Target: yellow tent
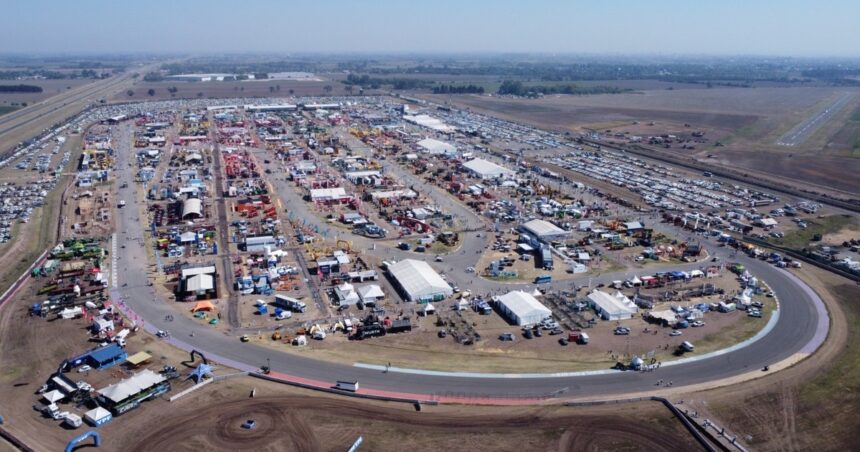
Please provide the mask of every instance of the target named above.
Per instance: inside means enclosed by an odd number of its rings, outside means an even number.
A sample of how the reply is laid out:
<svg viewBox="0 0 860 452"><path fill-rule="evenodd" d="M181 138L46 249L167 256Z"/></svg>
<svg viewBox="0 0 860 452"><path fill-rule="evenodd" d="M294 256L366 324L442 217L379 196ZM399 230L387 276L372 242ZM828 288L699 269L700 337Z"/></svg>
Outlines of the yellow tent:
<svg viewBox="0 0 860 452"><path fill-rule="evenodd" d="M216 308L215 307L210 301L207 301L203 300L205 301L200 301L196 303L194 307L192 308L191 312L206 311L212 311Z"/></svg>
<svg viewBox="0 0 860 452"><path fill-rule="evenodd" d="M137 366L143 363L151 358L151 355L143 351L141 351L129 357L125 361L133 366Z"/></svg>

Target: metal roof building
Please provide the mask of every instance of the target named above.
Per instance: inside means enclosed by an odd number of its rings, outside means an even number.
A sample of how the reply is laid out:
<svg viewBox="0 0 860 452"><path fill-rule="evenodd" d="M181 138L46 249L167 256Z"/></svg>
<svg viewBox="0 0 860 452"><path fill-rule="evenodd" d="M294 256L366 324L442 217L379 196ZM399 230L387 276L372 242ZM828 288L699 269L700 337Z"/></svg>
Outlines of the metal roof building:
<svg viewBox="0 0 860 452"><path fill-rule="evenodd" d="M463 164L463 167L476 176L482 179L487 179L511 176L515 172L492 162L480 158L476 158Z"/></svg>
<svg viewBox="0 0 860 452"><path fill-rule="evenodd" d="M456 146L449 143L444 142L430 138L426 138L418 142L417 145L424 151L431 154L438 155L438 154L455 153L457 150Z"/></svg>
<svg viewBox="0 0 860 452"><path fill-rule="evenodd" d="M453 294L453 288L426 262L412 259L406 259L389 266L388 270L406 300L416 302L426 302L443 299Z"/></svg>
<svg viewBox="0 0 860 452"><path fill-rule="evenodd" d="M539 219L535 219L521 225L520 229L534 236L542 241L547 241L563 239L568 237L570 233L547 221Z"/></svg>
<svg viewBox="0 0 860 452"><path fill-rule="evenodd" d="M512 321L520 326L531 325L539 323L546 318L551 316L552 311L541 303L531 294L521 291L512 291L496 299L501 311Z"/></svg>
<svg viewBox="0 0 860 452"><path fill-rule="evenodd" d="M191 198L184 201L183 206L182 214L182 218L185 219L190 218L188 217L198 218L202 217L202 200L195 198Z"/></svg>

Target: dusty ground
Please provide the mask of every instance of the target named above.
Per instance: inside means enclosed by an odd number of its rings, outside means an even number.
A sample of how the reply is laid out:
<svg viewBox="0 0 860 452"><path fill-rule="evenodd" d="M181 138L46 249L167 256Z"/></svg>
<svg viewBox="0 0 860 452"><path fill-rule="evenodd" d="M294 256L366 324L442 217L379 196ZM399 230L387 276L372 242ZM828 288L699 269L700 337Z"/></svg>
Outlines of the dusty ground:
<svg viewBox="0 0 860 452"><path fill-rule="evenodd" d="M578 409L558 407L521 408L427 407L416 413L411 406L367 402L312 394L267 383L243 379L229 382L178 402L170 415L161 422L161 428L139 425L116 445L132 451L157 449L194 450L229 447L259 450L345 450L359 435L365 438L360 450L442 450L452 448L474 450L619 450L676 450L696 447L692 440L662 408L655 404L625 405L621 412L613 408ZM252 431L243 430L238 426L248 418L257 420L258 428ZM247 398L250 385L257 388L257 398ZM198 408L197 403L205 399L208 407Z"/></svg>

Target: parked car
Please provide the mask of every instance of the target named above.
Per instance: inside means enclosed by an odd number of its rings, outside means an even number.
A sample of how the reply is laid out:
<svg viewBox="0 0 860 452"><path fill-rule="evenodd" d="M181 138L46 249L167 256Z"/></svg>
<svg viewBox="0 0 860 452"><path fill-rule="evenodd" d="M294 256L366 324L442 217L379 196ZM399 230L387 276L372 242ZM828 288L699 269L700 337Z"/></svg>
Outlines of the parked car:
<svg viewBox="0 0 860 452"><path fill-rule="evenodd" d="M77 369L78 374L79 373L83 373L92 370L92 367L89 365L84 365Z"/></svg>
<svg viewBox="0 0 860 452"><path fill-rule="evenodd" d="M748 312L748 316L756 318L762 318L762 312L758 310L751 310Z"/></svg>
<svg viewBox="0 0 860 452"><path fill-rule="evenodd" d="M673 336L678 336L682 335L682 332L677 330L673 330L669 335L675 337Z"/></svg>
<svg viewBox="0 0 860 452"><path fill-rule="evenodd" d="M629 335L631 331L628 327L619 326L615 328L614 333L616 335Z"/></svg>
<svg viewBox="0 0 860 452"><path fill-rule="evenodd" d="M514 341L514 338L513 333L507 332L500 334L499 339L502 341Z"/></svg>
<svg viewBox="0 0 860 452"><path fill-rule="evenodd" d="M705 325L705 322L700 320L698 320L691 323L692 328L693 327L701 327Z"/></svg>
<svg viewBox="0 0 860 452"><path fill-rule="evenodd" d="M246 429L251 430L256 428L257 424L255 420L251 419L244 421L244 423L240 426L244 429Z"/></svg>

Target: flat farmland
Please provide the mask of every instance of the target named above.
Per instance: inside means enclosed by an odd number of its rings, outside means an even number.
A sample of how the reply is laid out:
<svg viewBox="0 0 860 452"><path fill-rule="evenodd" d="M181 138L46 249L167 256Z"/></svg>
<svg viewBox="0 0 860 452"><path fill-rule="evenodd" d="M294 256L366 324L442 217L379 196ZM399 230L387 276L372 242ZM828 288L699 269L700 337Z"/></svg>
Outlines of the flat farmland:
<svg viewBox="0 0 860 452"><path fill-rule="evenodd" d="M833 117L802 145L789 147L774 145L778 138L850 89L842 87L765 87L761 88L710 88L675 90L646 90L623 94L583 96L554 95L538 99L480 96L444 96L449 101L461 107L548 129L578 132L587 129L626 131L632 134L653 135L689 130L703 130L708 142L698 146L695 151L683 150L677 145L671 149L687 156L770 175L777 178L798 180L814 186L857 195L856 174L860 173L860 161L855 157L860 121L856 121L860 107L860 96L856 96L841 112ZM441 101L442 96L427 96ZM726 146L714 146L718 140ZM653 121L655 126L643 127Z"/></svg>
<svg viewBox="0 0 860 452"><path fill-rule="evenodd" d="M0 80L0 85L30 85L42 87L43 91L39 93L0 93L0 106L8 106L14 103L19 103L24 102L31 104L51 97L69 89L73 89L93 82L95 80L89 79L62 79L58 80Z"/></svg>
<svg viewBox="0 0 860 452"><path fill-rule="evenodd" d="M139 82L129 89L134 92L132 96L128 96L127 90L114 94L112 101L134 101L157 100L174 98L193 98L200 97L204 98L255 97L273 97L328 95L341 95L348 94L345 90L346 85L332 80L318 81L273 80L269 81L177 82ZM178 88L175 97L167 90L172 87ZM333 87L330 93L325 90L326 85ZM152 97L147 93L152 88L155 92Z"/></svg>

